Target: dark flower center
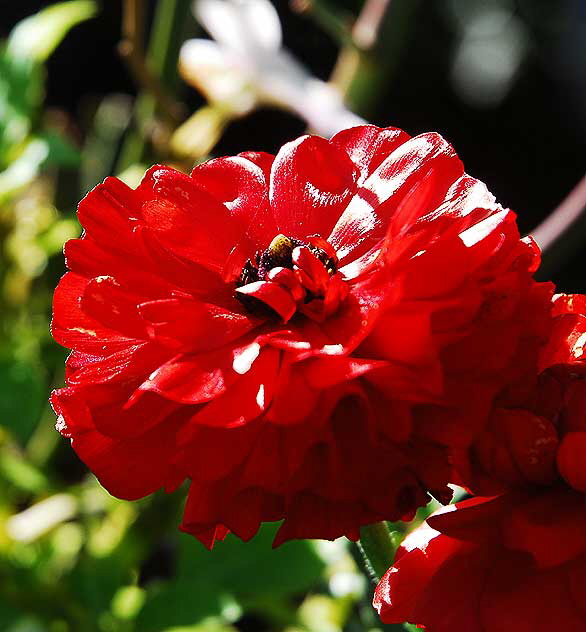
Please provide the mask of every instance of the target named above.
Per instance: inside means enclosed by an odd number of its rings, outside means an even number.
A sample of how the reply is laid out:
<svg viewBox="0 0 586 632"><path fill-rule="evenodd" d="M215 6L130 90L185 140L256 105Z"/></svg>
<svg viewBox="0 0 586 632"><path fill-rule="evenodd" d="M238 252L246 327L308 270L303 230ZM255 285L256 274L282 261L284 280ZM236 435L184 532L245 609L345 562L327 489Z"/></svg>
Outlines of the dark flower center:
<svg viewBox="0 0 586 632"><path fill-rule="evenodd" d="M281 267L294 270L293 255L294 248L305 247L316 256L322 263L330 276L337 271L337 257L329 244L317 236L310 238L317 242L321 241L329 247L330 253L310 242L304 242L298 239L279 234L271 242L266 250L262 252L257 252L254 258L254 263L249 259L246 263L236 283L238 288L248 283L261 280L266 280L268 274L274 268Z"/></svg>
<svg viewBox="0 0 586 632"><path fill-rule="evenodd" d="M246 262L236 282L236 297L253 313L278 316L286 322L297 312L301 312L315 320L322 320L335 311L348 292L342 277L337 268L338 264L336 253L330 244L318 235L309 237L305 241L279 234L271 242L266 250L257 252L252 260Z"/></svg>

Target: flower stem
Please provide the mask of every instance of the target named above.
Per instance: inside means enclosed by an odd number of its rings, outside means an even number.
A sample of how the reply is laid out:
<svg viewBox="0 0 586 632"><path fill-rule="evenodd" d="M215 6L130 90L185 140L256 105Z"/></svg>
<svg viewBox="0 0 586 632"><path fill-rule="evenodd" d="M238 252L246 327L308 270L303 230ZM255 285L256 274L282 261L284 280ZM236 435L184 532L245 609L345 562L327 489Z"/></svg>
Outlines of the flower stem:
<svg viewBox="0 0 586 632"><path fill-rule="evenodd" d="M543 252L542 264L540 268L540 275L544 278L556 272L560 265L571 256L576 248L583 244L583 229L586 222L586 174L551 214L547 217L530 233Z"/></svg>
<svg viewBox="0 0 586 632"><path fill-rule="evenodd" d="M346 15L341 13L333 3L325 0L291 0L290 5L291 9L300 14L306 14L312 18L323 30L331 36L333 40L344 46L354 47L355 43L351 31Z"/></svg>
<svg viewBox="0 0 586 632"><path fill-rule="evenodd" d="M366 0L362 9L353 27L352 32L353 38L358 48L365 50L373 48L377 41L381 26L386 13L389 9L391 4L391 0Z"/></svg>
<svg viewBox="0 0 586 632"><path fill-rule="evenodd" d="M586 174L552 213L538 226L532 231L532 235L542 250L546 250L565 233L586 209Z"/></svg>
<svg viewBox="0 0 586 632"><path fill-rule="evenodd" d="M157 104L162 116L172 123L177 123L181 118L180 109L157 76L151 72L146 60L143 46L144 10L144 4L139 0L124 0L123 29L124 38L119 45L120 54L126 62L138 85L145 92L151 94Z"/></svg>
<svg viewBox="0 0 586 632"><path fill-rule="evenodd" d="M392 564L394 559L395 547L391 532L386 522L382 521L365 526L360 529L360 540L358 544L365 561L367 569L373 580L378 582Z"/></svg>
<svg viewBox="0 0 586 632"><path fill-rule="evenodd" d="M119 173L131 165L145 161L152 162L146 156L148 147L156 127L156 115L162 115L168 122L179 114L180 105L173 100L177 77L177 61L179 49L184 38L190 2L186 0L166 0L157 4L145 60L137 65L144 69L148 68L150 79L144 81L147 75L143 73L139 80L142 90L136 99L134 111L135 125L128 135L123 146L116 170ZM127 23L123 26L126 38L131 34L133 38L138 37L137 42L132 44L136 48L142 46L142 26L140 22L144 17L140 9L140 3L136 4L128 0L125 18ZM165 106L168 106L167 111L165 116Z"/></svg>
<svg viewBox="0 0 586 632"><path fill-rule="evenodd" d="M377 0L366 0L351 30L353 44L342 48L330 80L344 96L347 103L353 111L368 118L371 114L381 94L388 89L389 78L399 61L399 54L409 31L409 24L418 7L418 0Z"/></svg>

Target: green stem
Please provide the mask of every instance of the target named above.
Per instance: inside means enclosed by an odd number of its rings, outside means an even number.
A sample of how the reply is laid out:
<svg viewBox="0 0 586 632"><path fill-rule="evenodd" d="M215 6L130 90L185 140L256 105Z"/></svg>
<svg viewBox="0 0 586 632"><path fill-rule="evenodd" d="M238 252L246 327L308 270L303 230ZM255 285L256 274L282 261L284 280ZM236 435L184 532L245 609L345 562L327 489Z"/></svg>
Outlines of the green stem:
<svg viewBox="0 0 586 632"><path fill-rule="evenodd" d="M364 557L368 569L373 579L378 582L394 561L395 546L391 532L386 522L383 521L365 526L360 529L360 536L359 547Z"/></svg>
<svg viewBox="0 0 586 632"><path fill-rule="evenodd" d="M178 112L178 106L166 89L161 79L161 70L157 73L152 72L150 66L146 61L142 44L144 23L144 5L141 0L125 0L124 6L123 25L124 39L120 42L119 49L120 54L125 60L139 87L154 98L161 115L171 124L179 122L181 117ZM168 31L168 25L163 20L157 23L165 28L157 31Z"/></svg>
<svg viewBox="0 0 586 632"><path fill-rule="evenodd" d="M419 4L418 0L372 0L366 0L363 10L357 19L352 31L354 42L353 46L343 46L330 80L344 96L348 106L356 113L366 118L370 117L382 93L387 90L391 75L399 62L399 57L409 32L409 23L414 17Z"/></svg>
<svg viewBox="0 0 586 632"><path fill-rule="evenodd" d="M354 48L356 45L352 36L350 28L350 21L348 16L339 11L335 5L325 0L291 0L290 5L292 10L301 14L306 14L327 33L331 36L334 41L346 47Z"/></svg>
<svg viewBox="0 0 586 632"><path fill-rule="evenodd" d="M149 68L167 94L174 94L177 84L177 62L179 49L185 38L186 27L189 23L188 17L191 0L166 0L157 4L146 59ZM151 91L145 90L137 98L135 106L135 129L130 130L121 152L116 171L120 172L133 164L148 161L147 148L158 107L157 97Z"/></svg>

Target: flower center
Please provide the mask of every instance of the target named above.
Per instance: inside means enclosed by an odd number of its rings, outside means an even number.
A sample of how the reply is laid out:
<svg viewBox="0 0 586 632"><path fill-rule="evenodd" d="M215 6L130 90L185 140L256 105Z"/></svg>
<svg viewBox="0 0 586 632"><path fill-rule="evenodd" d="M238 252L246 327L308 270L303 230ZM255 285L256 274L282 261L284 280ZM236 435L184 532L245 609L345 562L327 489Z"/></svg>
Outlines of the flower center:
<svg viewBox="0 0 586 632"><path fill-rule="evenodd" d="M347 287L342 275L337 269L338 261L335 251L327 241L317 235L309 237L305 241L279 234L271 242L266 250L257 252L253 260L248 259L236 283L236 296L251 312L277 315L285 322L289 321L298 311L315 320L322 321L334 312L347 295Z"/></svg>

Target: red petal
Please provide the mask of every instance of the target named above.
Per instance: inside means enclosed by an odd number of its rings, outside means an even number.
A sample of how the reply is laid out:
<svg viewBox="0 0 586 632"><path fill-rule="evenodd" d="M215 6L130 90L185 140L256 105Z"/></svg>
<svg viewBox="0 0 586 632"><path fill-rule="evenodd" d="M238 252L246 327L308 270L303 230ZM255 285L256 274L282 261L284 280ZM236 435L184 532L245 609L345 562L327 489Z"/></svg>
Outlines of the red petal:
<svg viewBox="0 0 586 632"><path fill-rule="evenodd" d="M313 136L305 136L283 146L276 157L271 172L270 200L279 231L286 235L303 239L313 234L328 235L340 214L350 199L355 189L357 170L345 153L324 139Z"/></svg>
<svg viewBox="0 0 586 632"><path fill-rule="evenodd" d="M553 316L563 314L570 313L582 315L586 314L586 295L580 294L559 294L554 297L553 304Z"/></svg>
<svg viewBox="0 0 586 632"><path fill-rule="evenodd" d="M550 335L547 344L542 350L540 364L541 368L545 369L552 366L565 364L578 367L586 365L586 355L584 350L586 345L586 315L568 313L555 316L553 330Z"/></svg>
<svg viewBox="0 0 586 632"><path fill-rule="evenodd" d="M166 360L169 355L167 351L149 343L142 343L135 345L131 345L107 356L87 356L80 357L79 353L74 351L68 359L67 383L71 385L87 385L111 382L126 382L131 379L143 376Z"/></svg>
<svg viewBox="0 0 586 632"><path fill-rule="evenodd" d="M309 359L300 366L300 370L302 370L308 383L314 388L319 389L323 389L344 382L353 380L374 370L387 366L387 363L383 361L371 360L342 356L336 357L322 357Z"/></svg>
<svg viewBox="0 0 586 632"><path fill-rule="evenodd" d="M142 339L148 338L144 321L138 315L137 305L142 301L141 297L124 288L113 277L101 276L90 280L84 290L80 305L83 311L104 325L127 336Z"/></svg>
<svg viewBox="0 0 586 632"><path fill-rule="evenodd" d="M396 309L391 308L385 311L361 346L360 352L365 356L386 359L413 366L426 365L437 361L438 353L437 344L432 336L431 319L431 307L427 310L424 302L419 303L398 305Z"/></svg>
<svg viewBox="0 0 586 632"><path fill-rule="evenodd" d="M322 262L307 248L303 247L295 247L292 253L292 258L297 274L302 273L309 280L302 281L302 285L310 292L319 296L323 295L328 284L330 277Z"/></svg>
<svg viewBox="0 0 586 632"><path fill-rule="evenodd" d="M576 432L567 434L564 438L557 456L558 466L561 474L568 483L575 489L579 491L586 492L586 473L585 469L586 455L586 432Z"/></svg>
<svg viewBox="0 0 586 632"><path fill-rule="evenodd" d="M400 145L374 170L359 188L333 229L328 240L336 249L342 265L364 254L385 236L391 219L399 210L402 229L406 230L419 217L431 212L443 201L448 190L455 180L462 175L463 168L450 145L438 135L430 133L418 136ZM433 186L426 184L432 178ZM399 223L399 217L394 222Z"/></svg>
<svg viewBox="0 0 586 632"><path fill-rule="evenodd" d="M244 157L217 158L195 167L191 175L197 185L230 210L230 216L241 226L244 233L253 245L254 250L265 249L275 235L279 232L268 199L268 182L261 168Z"/></svg>
<svg viewBox="0 0 586 632"><path fill-rule="evenodd" d="M308 492L295 495L288 507L285 519L279 529L273 543L274 548L291 539L299 539L314 538L319 534L321 539L334 540L348 532L357 540L356 512L353 506L343 503L331 502L327 499L322 498Z"/></svg>
<svg viewBox="0 0 586 632"><path fill-rule="evenodd" d="M153 167L145 176L140 186L141 193L147 198L142 208L142 215L147 225L164 245L173 252L194 261L211 270L221 273L229 254L235 245L243 239L243 228L230 214L227 208L198 186L192 178L172 169L164 167ZM251 245L250 249L252 255L255 248Z"/></svg>
<svg viewBox="0 0 586 632"><path fill-rule="evenodd" d="M294 365L292 366L282 367L279 376L279 384L273 398L272 404L265 417L269 422L284 425L304 422L315 407L320 393L313 388L308 383L303 369Z"/></svg>
<svg viewBox="0 0 586 632"><path fill-rule="evenodd" d="M213 297L217 299L225 291L225 287L220 276L212 272L203 266L176 256L158 240L153 231L143 226L135 230L136 239L140 243L142 251L153 276L157 276L159 283L164 283L173 290L178 288L198 297ZM135 282L134 278L131 283L132 288Z"/></svg>
<svg viewBox="0 0 586 632"><path fill-rule="evenodd" d="M409 135L400 129L391 127L382 129L372 125L363 125L344 130L332 137L331 142L344 150L360 170L360 182L362 182L399 146L410 139Z"/></svg>
<svg viewBox="0 0 586 632"><path fill-rule="evenodd" d="M413 614L422 593L433 575L445 560L457 550L457 545L455 541L440 535L437 531L423 525L409 535L405 540L399 552L401 556L382 578L375 590L373 605L379 614L383 623L402 623L406 621L414 621Z"/></svg>
<svg viewBox="0 0 586 632"><path fill-rule="evenodd" d="M574 599L569 589L569 569L563 566L549 571L536 571L526 556L511 552L498 555L487 581L480 602L482 629L490 632L510 629L523 632L549 632L553 629L568 632L581 632L584 628L583 589L581 598Z"/></svg>
<svg viewBox="0 0 586 632"><path fill-rule="evenodd" d="M139 388L135 394L137 396L142 393L152 391L175 402L192 405L206 402L220 395L225 389L225 371L217 365L217 353L201 354L180 355L157 368Z"/></svg>
<svg viewBox="0 0 586 632"><path fill-rule="evenodd" d="M178 464L196 484L204 484L225 479L235 472L254 449L262 423L253 422L242 426L227 428L204 426L198 426L192 434L192 440L179 451L176 458ZM217 447L221 446L221 458L218 458Z"/></svg>
<svg viewBox="0 0 586 632"><path fill-rule="evenodd" d="M176 402L193 405L209 401L219 396L241 375L247 372L258 355L260 347L256 342L242 347L233 348L230 346L199 354L182 354L159 366L139 388L135 394L136 398L145 392L152 391Z"/></svg>
<svg viewBox="0 0 586 632"><path fill-rule="evenodd" d="M127 242L131 240L132 228L141 216L141 207L143 199L141 193L133 190L116 178L108 177L87 194L78 205L78 218L88 235L98 243L104 245L108 250L125 251Z"/></svg>
<svg viewBox="0 0 586 632"><path fill-rule="evenodd" d="M509 548L528 552L532 555L538 567L545 568L562 564L586 553L586 508L583 495L568 489L553 489L513 509L504 527L504 539Z"/></svg>
<svg viewBox="0 0 586 632"><path fill-rule="evenodd" d="M268 281L256 281L237 288L236 291L239 294L252 297L264 303L272 309L282 318L283 322L287 322L292 318L296 311L297 307L296 303L289 291L276 283Z"/></svg>
<svg viewBox="0 0 586 632"><path fill-rule="evenodd" d="M250 369L235 382L221 395L209 402L198 412L193 416L179 439L179 443L184 445L193 439L199 425L228 428L239 426L247 423L253 420L261 414L270 406L279 370L280 352L274 349L267 348L262 350Z"/></svg>
<svg viewBox="0 0 586 632"><path fill-rule="evenodd" d="M261 168L265 177L267 184L270 180L270 174L273 162L274 162L274 155L264 152L248 151L238 153L238 156L243 157Z"/></svg>
<svg viewBox="0 0 586 632"><path fill-rule="evenodd" d="M217 306L199 302L188 297L178 297L142 303L139 307L139 313L148 322L151 335L156 341L191 352L210 350L237 339L253 329L259 323L252 317ZM234 299L234 307L241 308L240 304Z"/></svg>
<svg viewBox="0 0 586 632"><path fill-rule="evenodd" d="M177 482L177 472L170 464L171 458L174 448L174 437L179 421L155 426L143 434L129 439L113 439L102 434L89 422L85 421L80 425L85 416L71 396L72 390L67 388L55 392L52 397L52 403L61 420L68 424L73 447L79 456L95 474L105 488L116 497L131 500L143 497L164 486L171 481ZM69 425L74 421L75 425Z"/></svg>
<svg viewBox="0 0 586 632"><path fill-rule="evenodd" d="M82 351L91 354L106 355L133 344L138 344L140 341L122 334L108 327L86 314L80 307L81 297L88 285L89 281L70 271L62 277L55 292L53 307L52 333L57 342L68 348Z"/></svg>
<svg viewBox="0 0 586 632"><path fill-rule="evenodd" d="M496 532L499 527L499 523L503 516L509 511L516 501L514 496L502 496L493 498L477 497L463 501L445 508L433 514L427 521L431 527L452 538L474 541L493 540L499 538Z"/></svg>
<svg viewBox="0 0 586 632"><path fill-rule="evenodd" d="M305 292L295 274L291 269L280 267L275 267L270 270L266 277L268 281L271 281L283 287L290 293L292 298L296 303L305 297Z"/></svg>
<svg viewBox="0 0 586 632"><path fill-rule="evenodd" d="M348 353L354 350L370 332L379 317L384 313L383 308L387 295L393 292L394 290L388 271L382 268L373 268L370 273L349 285L349 294L336 312L319 325L321 331L331 350L338 344L340 348L336 354ZM320 342L316 339L314 346L316 352L320 352L319 348Z"/></svg>
<svg viewBox="0 0 586 632"><path fill-rule="evenodd" d="M494 197L488 190L485 184L465 173L454 182L446 194L444 202L430 214L420 218L418 223L427 224L434 222L437 234L450 236L461 232L474 223L479 221L486 216L502 209L496 202Z"/></svg>
<svg viewBox="0 0 586 632"><path fill-rule="evenodd" d="M204 544L207 548L212 549L217 540L223 540L230 531L228 527L220 522L220 512L216 506L217 495L222 495L222 490L191 484L180 530L193 535Z"/></svg>

